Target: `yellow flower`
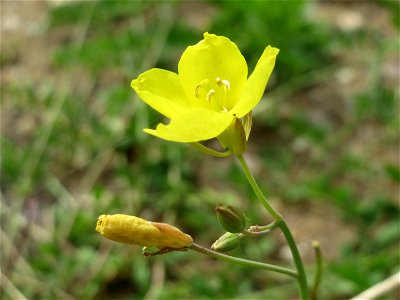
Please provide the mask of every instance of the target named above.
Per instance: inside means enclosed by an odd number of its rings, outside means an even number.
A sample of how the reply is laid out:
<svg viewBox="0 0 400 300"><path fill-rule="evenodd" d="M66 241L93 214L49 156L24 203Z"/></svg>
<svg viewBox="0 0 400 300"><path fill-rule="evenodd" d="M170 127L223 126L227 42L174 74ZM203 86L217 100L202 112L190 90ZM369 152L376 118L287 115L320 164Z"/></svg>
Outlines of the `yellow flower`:
<svg viewBox="0 0 400 300"><path fill-rule="evenodd" d="M193 46L189 46L184 52L178 64L178 74L166 70L155 68L148 70L132 81L131 86L143 101L171 120L168 125L158 124L156 129L143 129L148 133L163 139L177 142L192 143L217 138L224 147L230 148L232 140L228 135L233 135L238 125L242 126L242 122L236 123L240 119L245 119L260 100L264 92L266 85L274 67L276 58L279 50L270 46L265 49L251 75L248 78L248 68L245 60L237 46L226 37L205 33L203 40ZM250 128L241 129L246 135L247 140ZM225 132L225 136L221 135Z"/></svg>
<svg viewBox="0 0 400 300"><path fill-rule="evenodd" d="M141 245L147 247L156 247L160 249L169 248L182 248L191 246L193 242L192 238L175 227L165 223L150 222L137 217L121 214L117 214L113 215L101 215L98 219L96 227L96 231L97 231L107 238L121 243Z"/></svg>

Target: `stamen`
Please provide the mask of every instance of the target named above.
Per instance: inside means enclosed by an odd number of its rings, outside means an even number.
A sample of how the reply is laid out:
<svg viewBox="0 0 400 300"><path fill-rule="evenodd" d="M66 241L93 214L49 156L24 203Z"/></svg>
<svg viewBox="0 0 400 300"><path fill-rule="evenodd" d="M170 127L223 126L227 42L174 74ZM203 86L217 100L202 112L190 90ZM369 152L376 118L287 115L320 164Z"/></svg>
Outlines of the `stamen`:
<svg viewBox="0 0 400 300"><path fill-rule="evenodd" d="M223 80L221 81L224 86L225 86L228 91L230 90L230 84L228 80Z"/></svg>
<svg viewBox="0 0 400 300"><path fill-rule="evenodd" d="M215 80L218 85L220 85L222 81L220 77L217 77Z"/></svg>
<svg viewBox="0 0 400 300"><path fill-rule="evenodd" d="M207 95L207 101L209 101L210 103L211 97L215 94L215 90L214 89L210 89Z"/></svg>
<svg viewBox="0 0 400 300"><path fill-rule="evenodd" d="M195 90L195 94L196 98L200 99L198 98L200 98L199 92L199 89L203 86L209 83L210 81L209 79L205 79L203 80L196 86Z"/></svg>

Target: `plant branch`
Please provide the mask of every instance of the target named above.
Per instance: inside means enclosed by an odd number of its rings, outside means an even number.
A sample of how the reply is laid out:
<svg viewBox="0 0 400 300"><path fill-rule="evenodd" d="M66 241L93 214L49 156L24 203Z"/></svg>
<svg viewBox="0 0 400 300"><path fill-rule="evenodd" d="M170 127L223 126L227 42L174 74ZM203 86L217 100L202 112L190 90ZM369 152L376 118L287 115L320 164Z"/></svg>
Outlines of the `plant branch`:
<svg viewBox="0 0 400 300"><path fill-rule="evenodd" d="M262 235L266 234L270 232L278 227L278 223L276 222L272 222L272 223L268 225L262 226L254 225L256 226L250 226L249 229L244 230L242 233L245 235L256 235L254 236Z"/></svg>
<svg viewBox="0 0 400 300"><path fill-rule="evenodd" d="M317 295L318 289L320 285L322 274L323 260L320 245L320 243L316 241L312 242L312 246L314 250L316 261L316 271L312 288L311 293L311 298L312 300L316 300L317 299Z"/></svg>
<svg viewBox="0 0 400 300"><path fill-rule="evenodd" d="M194 243L189 248L214 258L226 261L232 263L244 266L259 268L265 269L271 271L284 274L296 278L298 278L297 272L293 270L278 266L254 261L240 258L231 256L217 252Z"/></svg>

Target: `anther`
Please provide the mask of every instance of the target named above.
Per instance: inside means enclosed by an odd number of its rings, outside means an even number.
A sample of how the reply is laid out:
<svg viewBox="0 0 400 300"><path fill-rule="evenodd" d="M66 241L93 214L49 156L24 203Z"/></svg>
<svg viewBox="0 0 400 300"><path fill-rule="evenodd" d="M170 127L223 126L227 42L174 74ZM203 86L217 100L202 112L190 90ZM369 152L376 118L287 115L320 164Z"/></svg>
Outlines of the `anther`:
<svg viewBox="0 0 400 300"><path fill-rule="evenodd" d="M195 91L195 95L198 100L199 97L199 91L198 91L201 86L201 84L200 84L196 86Z"/></svg>
<svg viewBox="0 0 400 300"><path fill-rule="evenodd" d="M195 94L196 98L200 99L198 98L200 98L199 92L199 89L203 86L209 83L210 81L209 79L205 79L203 80L196 86L195 90Z"/></svg>
<svg viewBox="0 0 400 300"><path fill-rule="evenodd" d="M230 90L230 84L228 80L223 80L221 81L224 86L225 86L227 90Z"/></svg>
<svg viewBox="0 0 400 300"><path fill-rule="evenodd" d="M215 90L214 89L210 89L207 95L207 100L210 101L212 96L215 94Z"/></svg>
<svg viewBox="0 0 400 300"><path fill-rule="evenodd" d="M217 77L215 80L218 85L220 85L222 81L220 77Z"/></svg>

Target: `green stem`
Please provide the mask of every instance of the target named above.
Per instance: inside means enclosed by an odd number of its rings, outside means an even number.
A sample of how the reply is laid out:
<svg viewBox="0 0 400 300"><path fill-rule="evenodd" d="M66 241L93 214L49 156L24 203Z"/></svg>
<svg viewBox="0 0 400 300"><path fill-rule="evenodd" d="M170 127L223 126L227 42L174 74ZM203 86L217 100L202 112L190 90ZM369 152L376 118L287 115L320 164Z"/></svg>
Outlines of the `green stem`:
<svg viewBox="0 0 400 300"><path fill-rule="evenodd" d="M238 159L247 179L256 195L259 200L274 219L286 238L287 242L292 254L293 258L298 274L297 280L298 282L300 295L301 299L309 299L309 292L307 284L307 280L305 271L303 263L296 244L294 239L286 223L280 213L275 210L270 204L268 200L264 195L261 190L254 178L243 156L244 155L237 155Z"/></svg>
<svg viewBox="0 0 400 300"><path fill-rule="evenodd" d="M323 259L319 242L315 241L312 244L314 250L316 261L316 271L314 279L314 281L311 292L311 298L312 300L316 300L317 298L318 288L319 288L322 276Z"/></svg>
<svg viewBox="0 0 400 300"><path fill-rule="evenodd" d="M283 219L281 215L271 206L269 202L264 195L256 182L243 156L244 155L237 155L237 157L244 172L246 176L246 177L250 184L257 197L262 204L273 218L277 221L278 221Z"/></svg>
<svg viewBox="0 0 400 300"><path fill-rule="evenodd" d="M274 221L271 224L263 226L250 226L250 228L246 230L245 229L242 233L246 235L263 235L268 233L277 228L278 228L278 223Z"/></svg>
<svg viewBox="0 0 400 300"><path fill-rule="evenodd" d="M288 245L292 253L293 258L297 271L299 275L298 279L298 283L300 292L301 299L309 299L309 292L307 283L307 279L303 263L300 255L295 241L291 233L289 228L283 218L280 222L279 226L283 233L288 243Z"/></svg>
<svg viewBox="0 0 400 300"><path fill-rule="evenodd" d="M298 277L297 273L293 270L278 266L259 262L254 261L240 258L227 255L214 251L194 243L190 247L191 249L207 255L211 257L223 260L232 263L244 266L260 268L280 273L296 278Z"/></svg>

